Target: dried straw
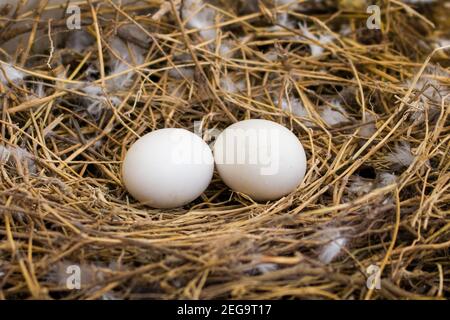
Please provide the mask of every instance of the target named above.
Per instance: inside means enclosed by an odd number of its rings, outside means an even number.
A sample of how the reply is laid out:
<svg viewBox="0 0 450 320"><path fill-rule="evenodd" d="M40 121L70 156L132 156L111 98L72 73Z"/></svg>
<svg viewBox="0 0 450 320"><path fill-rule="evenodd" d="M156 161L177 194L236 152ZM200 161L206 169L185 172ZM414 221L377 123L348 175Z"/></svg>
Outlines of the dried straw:
<svg viewBox="0 0 450 320"><path fill-rule="evenodd" d="M367 30L365 7L349 6L349 1L261 1L185 1L76 1L82 11L82 35L66 28L65 1L37 1L37 6L2 11L0 31L0 141L0 299L175 299L242 299L316 298L337 299L438 299L449 298L450 189L450 86L448 49L436 47L436 38L448 35L443 1L424 5L381 0L383 29ZM128 196L121 182L120 165L127 148L141 135L162 127L181 127L193 130L197 120L207 138L210 129L223 129L235 121L260 117L281 123L298 135L308 155L308 173L298 190L275 202L257 203L228 189L216 174L206 193L189 205L175 210L156 210L141 205ZM67 267L77 264L82 272L81 290L72 290L66 287ZM367 287L368 269L372 264L381 271L381 289ZM78 45L69 45L71 36Z"/></svg>

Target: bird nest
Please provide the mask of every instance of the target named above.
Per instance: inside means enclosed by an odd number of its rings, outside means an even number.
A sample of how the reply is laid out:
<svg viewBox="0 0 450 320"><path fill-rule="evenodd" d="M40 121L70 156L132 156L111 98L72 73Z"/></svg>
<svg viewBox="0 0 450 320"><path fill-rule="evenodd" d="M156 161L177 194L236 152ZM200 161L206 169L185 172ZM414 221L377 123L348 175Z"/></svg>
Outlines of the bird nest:
<svg viewBox="0 0 450 320"><path fill-rule="evenodd" d="M449 27L445 1L378 1L381 25L369 26L365 1L202 1L198 0L100 1L4 1L0 1L0 299L273 299L288 298L365 299L441 299L449 297L450 197L450 126ZM304 181L294 192L276 201L260 203L229 189L216 173L206 192L187 206L169 210L153 209L137 203L126 191L121 180L121 163L128 147L141 136L158 128L175 127L197 132L211 144L216 133L237 121L252 118L268 119L286 126L301 140L307 154L308 166Z"/></svg>

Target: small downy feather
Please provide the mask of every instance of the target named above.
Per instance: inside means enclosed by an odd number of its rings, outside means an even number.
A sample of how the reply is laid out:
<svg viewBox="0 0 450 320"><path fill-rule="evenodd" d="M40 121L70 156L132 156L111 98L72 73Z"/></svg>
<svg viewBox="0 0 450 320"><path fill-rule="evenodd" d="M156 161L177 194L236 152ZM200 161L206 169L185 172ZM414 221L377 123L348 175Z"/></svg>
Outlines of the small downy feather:
<svg viewBox="0 0 450 320"><path fill-rule="evenodd" d="M215 11L211 8L206 6L202 0L184 0L181 9L182 17L187 23L187 27L190 29L200 29L200 34L204 39L209 40L216 38L216 30L212 28L215 24Z"/></svg>
<svg viewBox="0 0 450 320"><path fill-rule="evenodd" d="M290 98L289 100L285 98L282 98L281 103L281 108L283 111L291 113L296 116L306 118L310 118L308 112L304 106L301 100L296 98ZM276 107L280 106L279 105L278 99L276 96L273 100ZM312 122L307 121L303 123L307 126L312 126Z"/></svg>
<svg viewBox="0 0 450 320"><path fill-rule="evenodd" d="M350 35L352 34L352 30L350 24L344 24L342 25L341 26L339 32L341 35L345 37Z"/></svg>
<svg viewBox="0 0 450 320"><path fill-rule="evenodd" d="M86 110L94 119L98 120L100 117L103 110L109 106L107 97L106 97L104 92L100 86L95 84L86 84L85 86L80 88L80 90L88 95L87 97L83 97L83 102L84 100L86 106ZM121 101L117 96L111 96L109 101L110 101L113 107L120 105Z"/></svg>
<svg viewBox="0 0 450 320"><path fill-rule="evenodd" d="M277 6L281 6L288 5L288 8L293 9L295 9L298 4L298 1L296 0L274 0L274 4Z"/></svg>
<svg viewBox="0 0 450 320"><path fill-rule="evenodd" d="M220 82L220 86L225 92L232 93L236 93L244 90L245 88L245 83L243 80L235 81L230 75L226 75L221 78Z"/></svg>
<svg viewBox="0 0 450 320"><path fill-rule="evenodd" d="M374 184L372 180L370 179L365 179L359 176L355 175L350 177L350 183L348 189L349 193L354 194L352 195L360 196L364 195L368 193L374 188Z"/></svg>
<svg viewBox="0 0 450 320"><path fill-rule="evenodd" d="M26 96L26 100L32 100L37 98L41 98L45 97L45 94L44 83L40 81L33 85L33 86L31 90L31 94L27 94Z"/></svg>
<svg viewBox="0 0 450 320"><path fill-rule="evenodd" d="M101 296L101 300L120 300L119 298L115 296L113 292L109 291L105 293Z"/></svg>
<svg viewBox="0 0 450 320"><path fill-rule="evenodd" d="M180 65L184 65L192 63L192 57L188 54L180 54L174 56L174 64L178 67L174 67L169 70L168 73L169 76L176 79L193 79L195 74L195 70L193 67L187 66L178 66Z"/></svg>
<svg viewBox="0 0 450 320"><path fill-rule="evenodd" d="M257 265L256 265L255 269L261 274L265 274L276 270L278 269L278 265L273 263L261 263Z"/></svg>
<svg viewBox="0 0 450 320"><path fill-rule="evenodd" d="M80 87L80 90L87 94L87 95L92 96L100 97L104 95L104 92L101 86L94 83L86 83Z"/></svg>
<svg viewBox="0 0 450 320"><path fill-rule="evenodd" d="M324 51L324 46L333 41L334 37L335 36L329 35L321 35L317 36L311 33L306 23L303 24L301 23L298 24L300 30L306 38L314 40L317 43L309 43L309 45L311 52L311 56L316 57L322 55Z"/></svg>
<svg viewBox="0 0 450 320"><path fill-rule="evenodd" d="M394 147L393 151L387 154L385 158L387 161L393 164L405 167L407 167L412 164L416 156L412 154L411 148L409 143L407 142L403 142L399 144L398 144Z"/></svg>
<svg viewBox="0 0 450 320"><path fill-rule="evenodd" d="M295 25L293 23L289 18L289 14L286 12L282 12L277 15L277 23L282 26L285 27L291 28ZM276 27L278 27L277 25Z"/></svg>
<svg viewBox="0 0 450 320"><path fill-rule="evenodd" d="M139 26L132 23L130 24L121 25L118 29L118 35L119 35L121 39L127 39L131 42L134 43L138 43L144 46L145 47L150 45L152 41L152 39L149 35L149 34L143 31L140 26Z"/></svg>
<svg viewBox="0 0 450 320"><path fill-rule="evenodd" d="M12 65L8 63L5 63L0 61L0 81L5 85L9 83L10 82L17 83L23 80L25 76L25 73L17 69Z"/></svg>
<svg viewBox="0 0 450 320"><path fill-rule="evenodd" d="M38 82L35 87L34 90L34 92L38 98L42 98L45 97L45 93L44 84L43 82Z"/></svg>
<svg viewBox="0 0 450 320"><path fill-rule="evenodd" d="M435 2L437 0L403 0L407 3L414 4L419 4L417 5L423 4L427 4Z"/></svg>
<svg viewBox="0 0 450 320"><path fill-rule="evenodd" d="M80 286L86 286L96 282L104 279L104 273L100 271L98 267L93 264L89 264L85 263L80 264L73 262L68 261L60 262L53 266L47 276L48 281L64 286L66 286L68 282L72 279L69 278L75 269L79 268L80 272Z"/></svg>
<svg viewBox="0 0 450 320"><path fill-rule="evenodd" d="M36 174L37 170L33 155L25 149L20 147L12 146L8 146L0 145L0 163L14 162L17 164L26 165L28 169L28 172L32 174Z"/></svg>
<svg viewBox="0 0 450 320"><path fill-rule="evenodd" d="M92 99L88 106L87 106L86 110L96 121L100 118L103 111L104 110L108 108L108 101L106 97L101 97L97 99L99 100ZM114 96L110 98L110 101L113 107L120 105L120 99Z"/></svg>
<svg viewBox="0 0 450 320"><path fill-rule="evenodd" d="M195 74L195 69L190 67L176 67L178 68L173 68L169 70L168 75L173 78L178 79L193 79Z"/></svg>
<svg viewBox="0 0 450 320"><path fill-rule="evenodd" d="M369 138L373 136L377 130L375 123L376 119L377 119L375 115L366 111L365 114L365 118L366 124L365 124L361 126L359 131L359 135L365 138Z"/></svg>
<svg viewBox="0 0 450 320"><path fill-rule="evenodd" d="M4 163L8 161L10 157L11 153L8 147L6 146L0 145L0 163Z"/></svg>
<svg viewBox="0 0 450 320"><path fill-rule="evenodd" d="M270 29L277 31L275 30L283 30L284 28L280 26L282 26L290 28L294 28L294 23L289 17L289 15L287 11L278 13L276 17L277 21L277 25ZM298 1L294 0L275 0L274 3L275 6L284 6L286 10L291 11L292 11L299 7Z"/></svg>
<svg viewBox="0 0 450 320"><path fill-rule="evenodd" d="M381 187L389 185L390 185L397 182L397 176L394 174L386 172L381 172L377 178L378 182L377 186Z"/></svg>
<svg viewBox="0 0 450 320"><path fill-rule="evenodd" d="M441 82L440 78L444 79L450 77L450 73L445 69L437 65L430 64L425 70L421 77L417 81L414 88L422 93L420 97L422 102L428 99L434 100L438 103L440 103L442 98L443 97L450 93L450 87ZM404 84L405 88L410 88L413 82L411 79Z"/></svg>
<svg viewBox="0 0 450 320"><path fill-rule="evenodd" d="M269 29L272 31L281 31L286 29L284 28L294 28L295 26L294 22L290 19L288 12L281 12L276 14L276 25L273 26Z"/></svg>
<svg viewBox="0 0 450 320"><path fill-rule="evenodd" d="M450 39L446 38L441 38L437 39L436 43L436 47L445 47L450 46ZM445 50L450 50L450 48L449 48Z"/></svg>
<svg viewBox="0 0 450 320"><path fill-rule="evenodd" d="M347 239L341 235L341 233L337 230L330 229L326 231L325 239L329 240L329 242L323 246L319 255L319 259L322 263L327 264L331 263L336 257L338 257L341 252L343 247L347 244Z"/></svg>
<svg viewBox="0 0 450 320"><path fill-rule="evenodd" d="M300 5L297 0L274 0L273 2L274 6L278 7L283 6L285 11L278 13L276 17L277 23L278 25L275 26L270 29L275 30L283 30L284 28L280 26L283 26L289 28L295 28L295 25L293 19L290 19L288 11L289 12L291 12L301 7L301 3Z"/></svg>
<svg viewBox="0 0 450 320"><path fill-rule="evenodd" d="M233 55L232 46L230 41L223 41L220 45L218 53L223 58L231 58Z"/></svg>
<svg viewBox="0 0 450 320"><path fill-rule="evenodd" d="M255 274L255 272L258 274L265 274L279 269L279 265L275 263L262 261L260 254L253 259L251 266L251 268L247 269L251 274Z"/></svg>
<svg viewBox="0 0 450 320"><path fill-rule="evenodd" d="M130 69L134 66L142 64L144 62L144 58L142 50L134 44L123 42L120 38L115 37L110 40L110 45L115 54L115 55L111 53L111 61L110 63L111 71L109 75L115 76L113 75L118 74ZM108 89L113 90L118 90L129 87L136 72L132 70L120 75L115 77L107 81ZM121 58L119 59L115 56L116 55Z"/></svg>
<svg viewBox="0 0 450 320"><path fill-rule="evenodd" d="M236 45L236 41L229 39L227 39L222 41L218 50L219 55L223 58L233 58L236 54L238 51Z"/></svg>
<svg viewBox="0 0 450 320"><path fill-rule="evenodd" d="M333 100L329 103L333 106L332 107L327 104L322 106L322 110L320 113L321 117L327 125L332 126L334 126L338 124L349 122L349 117L346 112L344 108L342 106L340 101L338 100Z"/></svg>
<svg viewBox="0 0 450 320"><path fill-rule="evenodd" d="M410 129L411 128L422 123L424 123L428 115L428 119L432 118L433 117L439 112L439 110L421 99L418 100L414 101L410 104L406 114L408 114L408 118L407 118L411 123L412 121ZM427 111L427 116L426 114Z"/></svg>
<svg viewBox="0 0 450 320"><path fill-rule="evenodd" d="M279 54L273 50L271 50L264 54L264 58L269 61L272 62L276 62L278 60Z"/></svg>

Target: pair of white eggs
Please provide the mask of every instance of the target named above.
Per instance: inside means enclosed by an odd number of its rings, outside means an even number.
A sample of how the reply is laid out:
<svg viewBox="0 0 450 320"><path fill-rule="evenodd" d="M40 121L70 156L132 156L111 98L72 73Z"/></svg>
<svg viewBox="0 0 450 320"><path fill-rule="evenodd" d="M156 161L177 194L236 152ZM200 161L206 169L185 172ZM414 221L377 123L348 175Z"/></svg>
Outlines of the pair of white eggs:
<svg viewBox="0 0 450 320"><path fill-rule="evenodd" d="M284 126L268 120L253 119L238 122L225 129L216 139L212 150L198 135L184 129L172 128L160 129L147 134L136 141L127 152L122 167L123 182L131 195L140 202L155 208L172 208L184 205L199 197L209 185L212 178L215 164L221 179L233 190L247 195L256 201L263 201L279 199L296 189L303 179L306 169L306 156L302 145L295 135Z"/></svg>

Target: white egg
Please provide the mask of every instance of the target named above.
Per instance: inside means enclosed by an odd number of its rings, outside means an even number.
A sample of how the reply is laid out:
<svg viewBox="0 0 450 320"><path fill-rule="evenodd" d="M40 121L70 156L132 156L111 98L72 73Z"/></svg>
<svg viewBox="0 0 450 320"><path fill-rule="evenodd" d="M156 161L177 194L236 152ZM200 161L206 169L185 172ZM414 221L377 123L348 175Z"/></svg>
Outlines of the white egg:
<svg viewBox="0 0 450 320"><path fill-rule="evenodd" d="M228 127L218 136L213 148L216 167L223 181L233 190L246 194L256 201L264 201L278 199L294 191L303 179L306 171L306 156L302 144L292 132L283 126L272 121L255 119L238 122Z"/></svg>
<svg viewBox="0 0 450 320"><path fill-rule="evenodd" d="M130 194L139 201L152 207L159 208L173 208L187 204L202 194L209 184L213 175L214 163L212 153L208 145L198 136L191 132L184 129L172 128L167 128L148 133L136 141L130 148L125 157L122 168L123 181Z"/></svg>

